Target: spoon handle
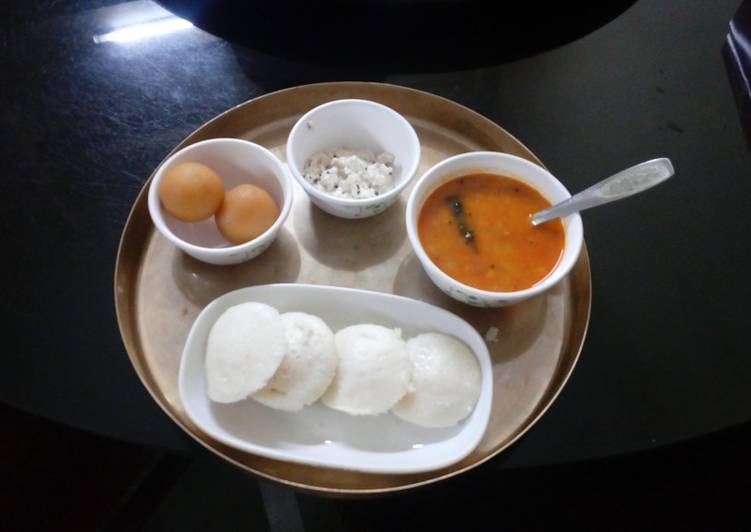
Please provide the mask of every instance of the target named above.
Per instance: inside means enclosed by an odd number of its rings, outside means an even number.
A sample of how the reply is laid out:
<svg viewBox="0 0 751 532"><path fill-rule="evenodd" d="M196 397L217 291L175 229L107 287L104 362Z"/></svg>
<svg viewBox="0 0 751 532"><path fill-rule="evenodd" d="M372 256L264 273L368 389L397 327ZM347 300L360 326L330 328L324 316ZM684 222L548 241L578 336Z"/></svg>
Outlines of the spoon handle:
<svg viewBox="0 0 751 532"><path fill-rule="evenodd" d="M658 158L635 165L620 172L582 191L568 199L555 205L531 215L532 225L538 225L555 218L564 217L576 212L628 197L646 190L670 178L674 173L674 169L670 160L666 158Z"/></svg>

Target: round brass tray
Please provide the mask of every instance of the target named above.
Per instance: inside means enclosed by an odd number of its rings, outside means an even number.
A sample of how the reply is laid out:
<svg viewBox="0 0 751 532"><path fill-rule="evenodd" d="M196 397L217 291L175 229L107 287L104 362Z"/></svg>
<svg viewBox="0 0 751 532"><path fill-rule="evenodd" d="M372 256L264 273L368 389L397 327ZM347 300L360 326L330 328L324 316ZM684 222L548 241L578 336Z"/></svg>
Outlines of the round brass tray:
<svg viewBox="0 0 751 532"><path fill-rule="evenodd" d="M181 428L204 446L242 469L302 490L335 495L381 494L417 487L456 475L483 463L507 448L537 421L560 392L577 361L588 326L591 302L591 277L586 247L569 276L548 292L527 302L501 309L479 309L457 303L441 293L425 275L405 236L404 211L409 189L404 191L398 203L376 217L358 220L337 219L314 207L297 183L292 211L276 242L259 258L237 266L214 266L198 262L176 249L155 231L147 210L148 181L136 200L123 231L115 271L115 304L122 338L135 370L154 399ZM488 344L493 363L494 401L488 428L478 448L460 462L438 471L408 475L359 473L283 462L238 451L210 438L187 418L177 392L177 375L182 348L192 322L202 308L219 295L240 287L279 282L302 282L364 288L414 297L446 308L475 325L482 336L492 327L498 328L497 340ZM326 101L343 98L363 98L383 103L402 113L414 125L423 146L419 174L446 157L466 151L493 150L514 154L541 164L525 146L498 125L457 103L418 90L376 83L341 82L302 86L267 94L239 105L204 124L174 149L213 137L241 137L266 146L284 161L286 138L296 119L307 110Z"/></svg>

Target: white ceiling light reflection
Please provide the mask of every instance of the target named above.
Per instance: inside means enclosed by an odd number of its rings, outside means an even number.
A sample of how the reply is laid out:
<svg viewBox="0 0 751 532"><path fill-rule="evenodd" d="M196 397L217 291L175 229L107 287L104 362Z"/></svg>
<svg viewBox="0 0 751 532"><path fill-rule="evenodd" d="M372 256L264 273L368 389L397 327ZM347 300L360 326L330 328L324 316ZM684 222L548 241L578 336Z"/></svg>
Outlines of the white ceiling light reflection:
<svg viewBox="0 0 751 532"><path fill-rule="evenodd" d="M194 27L192 23L182 18L172 16L147 22L129 25L104 34L94 35L93 39L95 43L113 42L116 43L130 43L158 36L159 36Z"/></svg>

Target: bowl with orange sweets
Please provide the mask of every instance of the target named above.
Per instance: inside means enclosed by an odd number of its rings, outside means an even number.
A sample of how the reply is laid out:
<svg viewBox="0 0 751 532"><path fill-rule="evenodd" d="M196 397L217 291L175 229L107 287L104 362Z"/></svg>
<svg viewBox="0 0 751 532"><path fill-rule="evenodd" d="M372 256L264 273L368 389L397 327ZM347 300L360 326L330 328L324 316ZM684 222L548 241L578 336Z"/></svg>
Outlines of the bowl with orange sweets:
<svg viewBox="0 0 751 532"><path fill-rule="evenodd" d="M194 258L212 264L235 264L254 258L267 249L275 239L290 211L293 196L291 179L282 163L268 149L246 140L230 138L216 138L195 143L175 153L163 162L155 174L149 190L148 205L154 225L169 241Z"/></svg>

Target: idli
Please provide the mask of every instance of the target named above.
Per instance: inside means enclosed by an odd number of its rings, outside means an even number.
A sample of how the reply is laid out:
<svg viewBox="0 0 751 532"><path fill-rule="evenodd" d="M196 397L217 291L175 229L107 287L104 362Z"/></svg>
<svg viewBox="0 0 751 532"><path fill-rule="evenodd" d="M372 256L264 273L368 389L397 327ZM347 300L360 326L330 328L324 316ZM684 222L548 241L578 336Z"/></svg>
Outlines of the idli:
<svg viewBox="0 0 751 532"><path fill-rule="evenodd" d="M333 333L323 320L316 316L299 312L291 312L280 315L288 347L280 366L269 382L264 388L252 395L253 399L272 408L290 411L297 411L319 399L329 386L336 372L337 359Z"/></svg>
<svg viewBox="0 0 751 532"><path fill-rule="evenodd" d="M405 343L401 337L401 330L370 324L362 324L348 327L336 332L335 343L338 359L338 366L334 380L322 398L323 403L328 407L354 415L373 415L386 412L396 404L408 391L411 366Z"/></svg>
<svg viewBox="0 0 751 532"><path fill-rule="evenodd" d="M242 400L265 386L279 367L288 348L281 317L275 308L261 303L251 302L241 304L228 308L217 320L212 327L208 337L205 364L209 398L215 402L228 403Z"/></svg>
<svg viewBox="0 0 751 532"><path fill-rule="evenodd" d="M412 389L393 409L394 414L407 421L428 428L452 427L471 413L480 395L481 381L481 374L477 358L465 344L453 337L438 333L427 333L416 336L407 342L407 350L412 366Z"/></svg>

